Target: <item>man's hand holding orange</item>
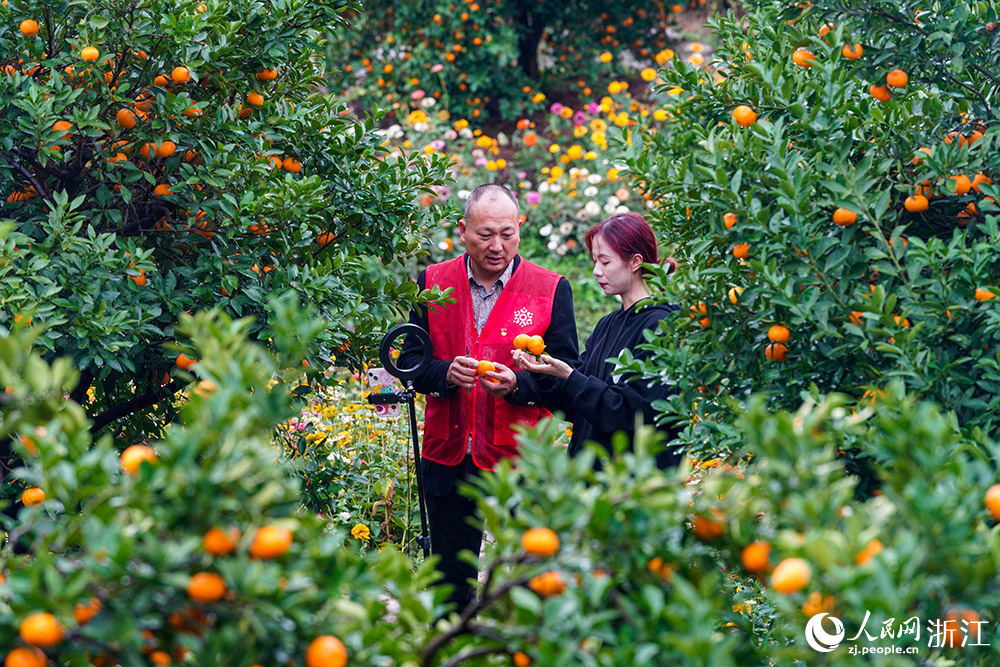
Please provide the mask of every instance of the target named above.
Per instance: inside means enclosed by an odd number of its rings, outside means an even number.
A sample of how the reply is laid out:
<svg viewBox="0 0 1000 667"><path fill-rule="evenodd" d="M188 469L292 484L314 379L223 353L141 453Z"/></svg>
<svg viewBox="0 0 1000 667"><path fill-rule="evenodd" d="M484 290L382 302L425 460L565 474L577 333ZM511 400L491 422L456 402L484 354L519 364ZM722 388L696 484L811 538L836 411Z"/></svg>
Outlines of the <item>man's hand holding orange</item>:
<svg viewBox="0 0 1000 667"><path fill-rule="evenodd" d="M478 373L479 361L473 358L465 356L459 356L454 359L449 367L446 377L446 381L452 385L456 385L460 387L470 389L476 384Z"/></svg>

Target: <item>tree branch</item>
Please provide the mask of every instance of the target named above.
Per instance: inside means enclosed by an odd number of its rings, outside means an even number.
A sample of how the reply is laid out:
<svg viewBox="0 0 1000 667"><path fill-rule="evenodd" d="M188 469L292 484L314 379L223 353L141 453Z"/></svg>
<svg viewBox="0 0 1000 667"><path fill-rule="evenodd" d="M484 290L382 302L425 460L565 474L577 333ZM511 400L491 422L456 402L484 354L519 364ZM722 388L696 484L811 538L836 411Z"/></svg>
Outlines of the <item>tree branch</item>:
<svg viewBox="0 0 1000 667"><path fill-rule="evenodd" d="M120 402L101 413L93 417L93 423L91 427L92 434L96 434L107 425L123 417L148 407L176 393L176 382L172 380L167 384L148 392Z"/></svg>

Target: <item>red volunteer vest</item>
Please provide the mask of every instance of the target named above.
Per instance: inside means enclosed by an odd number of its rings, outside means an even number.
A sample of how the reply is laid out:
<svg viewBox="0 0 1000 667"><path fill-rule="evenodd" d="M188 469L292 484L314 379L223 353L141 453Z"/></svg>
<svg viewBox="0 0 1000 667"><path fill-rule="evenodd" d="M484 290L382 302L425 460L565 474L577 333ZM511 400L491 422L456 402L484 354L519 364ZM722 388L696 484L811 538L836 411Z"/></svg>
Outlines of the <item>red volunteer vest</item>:
<svg viewBox="0 0 1000 667"><path fill-rule="evenodd" d="M513 369L513 339L519 334L544 335L550 322L554 297L560 276L522 258L494 306L480 334L476 331L468 276L464 256L428 267L426 274L426 286L438 285L442 290L452 286L456 303L443 308L429 309L428 318L434 360L448 360L467 355L480 360L498 361ZM471 391L460 388L454 396L447 398L426 397L423 457L444 465L457 465L465 457L469 435L473 434L472 457L477 467L491 470L500 459L518 456L518 451L512 428L513 423L533 424L551 413L539 406L512 406L503 399L492 397L477 384Z"/></svg>

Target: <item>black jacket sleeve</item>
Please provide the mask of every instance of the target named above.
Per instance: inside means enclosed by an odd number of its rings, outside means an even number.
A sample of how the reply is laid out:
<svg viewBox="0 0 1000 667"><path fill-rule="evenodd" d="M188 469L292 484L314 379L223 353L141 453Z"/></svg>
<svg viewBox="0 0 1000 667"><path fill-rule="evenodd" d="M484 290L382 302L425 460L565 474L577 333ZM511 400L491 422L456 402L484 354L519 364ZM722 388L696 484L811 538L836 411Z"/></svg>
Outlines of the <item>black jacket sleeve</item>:
<svg viewBox="0 0 1000 667"><path fill-rule="evenodd" d="M620 430L632 431L636 413L642 413L645 423L654 424L657 414L652 407L653 402L666 398L674 390L672 386L640 378L625 378L617 382L612 378L606 379L574 370L561 387L562 399L592 424L598 425L602 431L609 432ZM644 341L641 332L645 329L656 329L659 318L647 320L636 326L638 335L629 346L635 359L641 360L650 356L651 352L634 347ZM592 340L599 337L596 329Z"/></svg>
<svg viewBox="0 0 1000 667"><path fill-rule="evenodd" d="M550 323L544 335L546 354L563 361L575 368L579 362L579 351L572 293L572 289L569 282L565 277L560 277L554 297ZM541 404L551 409L559 409L566 413L566 408L550 399L558 394L564 381L552 376L531 373L527 371L515 370L518 380L518 389L514 396L505 397L508 402L516 405ZM555 407L549 407L550 402Z"/></svg>
<svg viewBox="0 0 1000 667"><path fill-rule="evenodd" d="M448 386L446 378L452 360L433 360L427 370L413 380L414 389L418 392L424 394L432 394L444 397L452 395L458 390L457 386ZM397 364L400 368L411 368L419 364L422 354L422 348L419 340L414 336L406 336ZM410 312L409 323L417 325L429 332L429 321L426 307L419 307ZM417 283L420 290L425 289L426 277L426 270L422 270L418 276Z"/></svg>

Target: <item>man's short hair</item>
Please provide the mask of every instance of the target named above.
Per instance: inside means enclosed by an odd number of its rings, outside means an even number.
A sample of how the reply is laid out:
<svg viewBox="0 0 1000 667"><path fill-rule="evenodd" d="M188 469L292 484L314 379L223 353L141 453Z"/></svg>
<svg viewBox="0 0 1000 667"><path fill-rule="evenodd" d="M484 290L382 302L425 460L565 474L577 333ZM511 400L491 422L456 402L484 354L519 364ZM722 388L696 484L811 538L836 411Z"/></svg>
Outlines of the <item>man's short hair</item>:
<svg viewBox="0 0 1000 667"><path fill-rule="evenodd" d="M503 185L491 183L487 183L478 186L471 191L465 202L464 215L465 220L468 221L471 211L475 205L481 201L488 202L497 201L505 197L514 203L516 210L519 216L519 206L516 194Z"/></svg>

